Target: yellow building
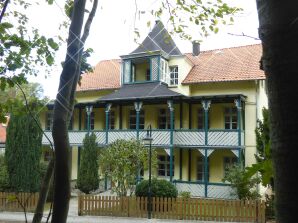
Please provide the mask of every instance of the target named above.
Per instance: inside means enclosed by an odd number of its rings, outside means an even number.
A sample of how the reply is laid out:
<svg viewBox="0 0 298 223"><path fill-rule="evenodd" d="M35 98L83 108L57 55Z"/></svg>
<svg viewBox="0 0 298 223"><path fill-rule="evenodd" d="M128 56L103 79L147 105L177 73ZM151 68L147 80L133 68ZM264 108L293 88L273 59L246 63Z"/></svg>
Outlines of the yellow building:
<svg viewBox="0 0 298 223"><path fill-rule="evenodd" d="M158 167L155 176L168 179L174 183L179 191L190 191L193 196L228 198L231 190L228 184L223 184L222 180L228 167L237 162L243 161L247 167L255 162L254 154L256 153L255 131L257 120L261 118L261 109L267 106L267 98L265 90L265 76L259 68L259 59L261 55L261 45L253 45L200 52L200 43L193 41L193 53L182 54L173 41L161 22L157 22L155 26L140 46L130 54L121 56L121 60L108 60L99 62L96 66L94 72L82 75L81 84L77 87L75 108L69 134L72 155L72 179L76 180L82 142L88 128L96 134L99 146L104 147L118 139L141 139L145 137L148 126L152 126L152 146L158 149ZM51 138L51 110L42 117L47 134ZM49 143L44 137L43 142L45 148ZM144 177L147 178L148 173L144 172Z"/></svg>

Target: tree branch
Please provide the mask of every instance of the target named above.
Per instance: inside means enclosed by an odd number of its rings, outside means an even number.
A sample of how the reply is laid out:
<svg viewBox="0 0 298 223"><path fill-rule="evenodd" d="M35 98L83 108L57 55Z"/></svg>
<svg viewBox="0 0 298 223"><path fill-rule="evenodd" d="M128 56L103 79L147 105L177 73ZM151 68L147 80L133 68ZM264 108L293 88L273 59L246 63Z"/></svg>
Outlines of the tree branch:
<svg viewBox="0 0 298 223"><path fill-rule="evenodd" d="M261 40L259 38L247 35L242 32L242 34L226 33L233 36L245 37L250 38L251 38L255 40Z"/></svg>
<svg viewBox="0 0 298 223"><path fill-rule="evenodd" d="M1 12L0 19L0 25L1 23L7 8L9 1L10 0L6 0L4 4L3 8Z"/></svg>
<svg viewBox="0 0 298 223"><path fill-rule="evenodd" d="M79 55L80 56L79 61L79 65L76 70L75 73L75 79L72 88L70 99L71 102L74 103L74 98L75 92L79 78L81 70L81 62L82 54L84 49L84 45L89 35L90 28L96 12L98 4L98 0L94 0L93 4L92 9L85 24L83 34L81 40L81 44L80 51L81 51ZM74 104L72 104L71 107L72 109L74 106ZM71 115L69 118L70 121L71 117Z"/></svg>

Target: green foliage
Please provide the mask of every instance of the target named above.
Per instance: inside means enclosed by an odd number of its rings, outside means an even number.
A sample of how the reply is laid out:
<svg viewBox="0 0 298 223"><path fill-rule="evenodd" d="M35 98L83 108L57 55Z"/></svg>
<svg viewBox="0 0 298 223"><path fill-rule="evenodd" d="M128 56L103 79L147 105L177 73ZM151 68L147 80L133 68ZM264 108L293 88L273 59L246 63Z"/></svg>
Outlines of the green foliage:
<svg viewBox="0 0 298 223"><path fill-rule="evenodd" d="M117 193L118 196L127 196L128 190L132 195L136 182L136 178L137 174L142 166L144 170L148 169L148 155L149 151L138 141L130 140L118 140L113 143L109 145L106 149L104 149L100 155L100 159L99 163L102 170L104 174L111 179L114 184L112 191ZM155 151L153 151L152 160L152 169L156 169L157 160Z"/></svg>
<svg viewBox="0 0 298 223"><path fill-rule="evenodd" d="M179 196L185 199L187 199L191 197L191 193L187 191L183 191L179 193Z"/></svg>
<svg viewBox="0 0 298 223"><path fill-rule="evenodd" d="M234 20L233 19L233 15L237 14L241 9L237 7L232 7L228 5L228 4L221 0L216 0L212 1L206 0L177 0L176 2L172 2L167 0L162 0L160 4L159 8L151 11L152 15L158 18L164 16L168 16L168 21L172 24L173 30L171 33L177 33L182 38L190 40L192 39L192 36L190 35L191 31L197 28L198 32L201 37L205 37L212 33L218 33L220 25L232 24ZM150 27L150 22L146 24Z"/></svg>
<svg viewBox="0 0 298 223"><path fill-rule="evenodd" d="M0 91L4 91L7 87L12 87L16 84L14 83L23 84L27 82L27 75L36 75L40 72L40 67L46 68L44 74L47 75L50 71L48 70L49 66L53 65L56 51L59 49L59 43L53 38L48 38L40 34L38 30L28 25L29 20L26 14L28 8L33 5L38 3L34 1L27 2L22 0L10 0L8 6L8 10L5 12L0 25ZM0 121L4 121L5 110L0 102ZM0 4L0 8L2 9L4 2L3 0ZM52 0L46 0L51 4Z"/></svg>
<svg viewBox="0 0 298 223"><path fill-rule="evenodd" d="M92 134L86 134L86 135L83 141L83 148L81 154L80 166L79 169L77 183L78 189L79 189L83 192L88 194L92 191L97 189L99 185L99 177L98 173L99 167L97 157L97 149L96 136L93 132Z"/></svg>
<svg viewBox="0 0 298 223"><path fill-rule="evenodd" d="M9 176L9 180L10 184L15 192L35 192L39 190L40 180L40 175L39 166L41 154L41 148L42 132L37 125L31 116L22 114L12 114L7 128L7 136L5 153L5 157Z"/></svg>
<svg viewBox="0 0 298 223"><path fill-rule="evenodd" d="M0 157L0 192L9 191L10 189L9 178L7 170L7 166L5 162L5 158L4 155L1 154Z"/></svg>
<svg viewBox="0 0 298 223"><path fill-rule="evenodd" d="M240 200L250 199L254 199L259 198L260 195L258 193L256 189L258 183L259 185L260 181L261 180L257 177L248 177L246 171L247 170L243 168L242 164L238 164L229 168L228 172L225 177L224 176L223 182L227 182L231 184L231 186L234 190L234 193L231 195L237 195Z"/></svg>
<svg viewBox="0 0 298 223"><path fill-rule="evenodd" d="M248 177L250 177L258 173L260 173L263 186L269 186L273 187L273 175L272 154L271 150L270 131L270 126L269 113L268 109L264 108L263 109L263 121L259 120L258 121L258 126L255 131L256 135L257 153L255 155L257 162L257 163L252 165L251 167L247 167L247 171Z"/></svg>
<svg viewBox="0 0 298 223"><path fill-rule="evenodd" d="M170 182L166 180L161 180L154 178L151 182L151 193L152 197L165 197L176 198L178 194L178 192L175 186ZM143 180L143 181L139 183L136 187L136 191L135 192L136 196L142 197L146 197L148 196L149 182L148 180Z"/></svg>

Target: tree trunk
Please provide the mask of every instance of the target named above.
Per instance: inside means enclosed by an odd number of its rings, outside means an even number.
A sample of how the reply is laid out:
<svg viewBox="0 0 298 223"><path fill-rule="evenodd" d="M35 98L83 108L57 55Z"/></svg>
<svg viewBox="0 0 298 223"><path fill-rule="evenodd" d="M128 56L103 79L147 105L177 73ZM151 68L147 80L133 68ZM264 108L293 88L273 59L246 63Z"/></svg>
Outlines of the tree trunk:
<svg viewBox="0 0 298 223"><path fill-rule="evenodd" d="M48 165L47 170L42 183L39 195L38 203L35 211L32 223L40 223L42 219L44 210L44 206L46 202L49 188L53 173L54 167L54 157L52 157Z"/></svg>
<svg viewBox="0 0 298 223"><path fill-rule="evenodd" d="M92 9L89 15L84 28L84 32L78 44L79 44L78 51L80 53L76 53L78 56L76 64L75 72L73 74L73 79L69 81L72 82L72 86L68 85L69 89L70 89L69 104L69 108L67 120L67 124L70 121L74 106L74 95L77 83L79 79L80 72L81 72L80 68L82 52L83 52L84 44L89 35L90 28L94 17L95 16L98 3L98 0L94 0L93 3ZM35 213L33 220L33 223L40 223L42 219L44 208L51 180L52 174L53 176L54 165L55 161L53 160L52 159L48 166L47 170L46 175L42 184L40 195ZM77 19L75 19L73 17L72 21ZM79 7L83 7L80 4ZM73 33L73 31L70 31L70 33ZM75 13L74 16L76 16ZM76 4L75 7L77 6ZM71 23L74 24L76 23ZM71 26L70 29L71 30Z"/></svg>
<svg viewBox="0 0 298 223"><path fill-rule="evenodd" d="M277 222L282 223L296 222L297 217L298 208L297 204L298 200L297 183L297 156L298 142L297 138L298 134L298 107L296 104L298 100L298 5L298 1L284 0L286 1L272 0L257 0L257 4L260 26L259 34L262 41L263 53L261 64L267 78L271 128L271 133L272 153L274 165L275 181L276 208Z"/></svg>
<svg viewBox="0 0 298 223"><path fill-rule="evenodd" d="M70 151L67 124L73 109L73 101L70 101L74 83L76 86L76 71L80 63L81 32L83 24L86 0L75 0L73 12L69 33L67 53L62 73L61 72L60 82L54 108L53 127L52 133L54 142L55 152L55 174L54 197L52 223L62 223L66 222L69 208L70 190L70 174L69 149Z"/></svg>

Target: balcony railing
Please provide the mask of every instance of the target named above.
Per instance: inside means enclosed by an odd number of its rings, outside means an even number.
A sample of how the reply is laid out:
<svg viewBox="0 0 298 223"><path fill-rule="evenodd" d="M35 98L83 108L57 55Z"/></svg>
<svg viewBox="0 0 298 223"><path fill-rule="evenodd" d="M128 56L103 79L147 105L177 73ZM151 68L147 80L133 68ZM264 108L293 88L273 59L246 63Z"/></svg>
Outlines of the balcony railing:
<svg viewBox="0 0 298 223"><path fill-rule="evenodd" d="M244 133L242 130L239 138L239 130L209 130L207 136L207 140L205 140L205 133L203 130L185 129L178 129L173 131L173 145L179 147L205 147L203 146L212 147L232 147L239 148L239 140L241 141L240 146L244 146ZM137 130L109 130L107 134L105 130L91 130L96 135L97 139L97 143L101 146L112 143L118 139L137 139ZM170 146L170 139L171 131L169 130L154 129L152 132L152 136L153 140L152 145L156 147L163 147ZM69 140L71 146L81 146L84 138L88 131L75 131L69 131ZM146 130L139 130L139 139L144 138L146 134ZM44 145L49 145L49 142L44 135L41 143ZM50 131L45 131L45 133L52 142L52 135Z"/></svg>
<svg viewBox="0 0 298 223"><path fill-rule="evenodd" d="M191 193L191 196L198 197L220 198L223 199L236 199L235 191L233 189L229 184L217 183L212 183L208 182L207 184L204 184L204 182L198 181L184 181L174 180L174 184L179 192L186 191ZM205 187L207 187L207 190L205 190Z"/></svg>

